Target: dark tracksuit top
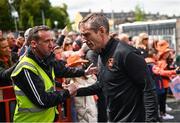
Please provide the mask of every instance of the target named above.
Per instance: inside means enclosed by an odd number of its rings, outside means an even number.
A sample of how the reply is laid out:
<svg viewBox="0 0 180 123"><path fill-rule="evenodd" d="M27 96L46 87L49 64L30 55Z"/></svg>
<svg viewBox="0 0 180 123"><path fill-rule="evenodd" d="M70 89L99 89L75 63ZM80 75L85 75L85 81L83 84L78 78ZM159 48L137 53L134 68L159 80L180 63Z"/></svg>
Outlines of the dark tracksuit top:
<svg viewBox="0 0 180 123"><path fill-rule="evenodd" d="M51 92L46 92L45 89L44 82L41 78L31 71L27 69L23 69L17 76L13 78L13 83L19 87L33 103L42 108L47 108L55 106L59 104L65 100L66 98L70 96L68 90L63 90ZM51 57L44 59L46 60L40 60L30 51L29 50L27 56L34 60L47 74L50 78L52 81L52 76L51 71L53 65L56 78L57 77L72 77L79 76L77 77L84 75L84 70L75 68L67 68L63 62L59 61L55 61L53 56L49 56ZM41 98L40 99L36 99L37 95ZM34 90L38 93L33 93L35 92L32 90Z"/></svg>
<svg viewBox="0 0 180 123"><path fill-rule="evenodd" d="M117 41L114 39L110 39L104 50L103 48L101 54L100 52L101 62L99 76L99 80L102 86L93 87L93 85L88 88L83 88L78 90L78 95L82 95L85 91L83 90L88 90L87 93L95 92L101 88L106 98L108 115L109 122L118 122L118 121L122 122L153 121L157 121L158 119L157 97L155 91L155 89L152 83L151 78L148 74L147 67L143 57L136 53L138 50L124 43Z"/></svg>
<svg viewBox="0 0 180 123"><path fill-rule="evenodd" d="M1 55L0 58L0 86L5 86L12 85L11 78L10 76L12 72L16 66L18 62L18 55L16 53L12 52L11 53L11 57L9 61L8 60L8 65L5 65L4 61L1 59Z"/></svg>

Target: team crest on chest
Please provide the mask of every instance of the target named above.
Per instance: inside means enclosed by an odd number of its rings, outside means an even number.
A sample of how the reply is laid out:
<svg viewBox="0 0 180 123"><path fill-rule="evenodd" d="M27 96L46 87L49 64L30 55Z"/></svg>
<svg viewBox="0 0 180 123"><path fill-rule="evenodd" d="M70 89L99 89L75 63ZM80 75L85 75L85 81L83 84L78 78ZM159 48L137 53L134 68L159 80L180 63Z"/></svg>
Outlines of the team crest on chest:
<svg viewBox="0 0 180 123"><path fill-rule="evenodd" d="M107 62L107 66L110 70L111 69L114 63L114 58L109 58Z"/></svg>

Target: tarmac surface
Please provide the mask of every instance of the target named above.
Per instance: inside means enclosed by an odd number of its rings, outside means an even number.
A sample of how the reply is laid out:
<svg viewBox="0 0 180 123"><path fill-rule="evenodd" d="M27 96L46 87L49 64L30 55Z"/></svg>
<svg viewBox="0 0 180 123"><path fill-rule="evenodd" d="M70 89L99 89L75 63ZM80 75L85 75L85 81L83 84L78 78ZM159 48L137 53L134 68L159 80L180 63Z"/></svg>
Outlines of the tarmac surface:
<svg viewBox="0 0 180 123"><path fill-rule="evenodd" d="M163 122L179 122L180 123L180 100L175 100L177 99L170 97L172 98L168 97L167 102L168 106L172 108L173 110L166 113L173 115L174 117L174 119L170 120L163 120Z"/></svg>

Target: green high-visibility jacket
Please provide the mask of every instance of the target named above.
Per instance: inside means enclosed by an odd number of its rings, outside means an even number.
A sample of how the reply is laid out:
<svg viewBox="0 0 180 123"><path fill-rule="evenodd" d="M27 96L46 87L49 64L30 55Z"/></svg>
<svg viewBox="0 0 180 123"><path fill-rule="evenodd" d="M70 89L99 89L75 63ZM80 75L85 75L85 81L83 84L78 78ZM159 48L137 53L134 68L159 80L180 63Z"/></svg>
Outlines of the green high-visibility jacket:
<svg viewBox="0 0 180 123"><path fill-rule="evenodd" d="M17 102L15 111L14 116L14 122L53 122L55 117L55 114L58 113L56 109L56 107L46 108L41 108L31 102L31 101L24 93L19 87L14 84L14 88ZM50 92L54 91L55 86L54 83L48 76L45 72L35 61L30 58L26 56L24 56L14 70L11 75L12 81L13 79L13 77L17 76L22 70L24 68L29 70L36 74L38 76L44 81L45 89L46 92ZM52 73L53 79L55 78L54 71L52 68Z"/></svg>

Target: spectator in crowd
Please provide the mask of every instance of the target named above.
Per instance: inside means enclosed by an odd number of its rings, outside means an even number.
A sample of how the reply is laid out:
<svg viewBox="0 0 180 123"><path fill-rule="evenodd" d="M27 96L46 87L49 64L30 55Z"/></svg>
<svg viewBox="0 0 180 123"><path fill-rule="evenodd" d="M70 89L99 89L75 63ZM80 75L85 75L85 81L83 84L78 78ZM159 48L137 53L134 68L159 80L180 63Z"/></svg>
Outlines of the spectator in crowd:
<svg viewBox="0 0 180 123"><path fill-rule="evenodd" d="M78 96L88 96L89 94L94 95L95 93L98 97L97 101L98 115L98 122L107 122L107 114L105 109L106 109L105 99L101 89L99 89L94 92L91 91L95 89L93 88L96 88L99 84L100 83L96 82L97 83L91 86L88 86L90 87L86 90L82 92L84 93L78 93ZM77 54L86 59L90 62L88 63L91 64L93 63L93 67L94 66L98 67L98 55L99 55L96 51L89 49L89 48L86 43L83 43L83 44L80 50L72 54Z"/></svg>
<svg viewBox="0 0 180 123"><path fill-rule="evenodd" d="M0 32L0 38L3 38L3 33L1 29Z"/></svg>
<svg viewBox="0 0 180 123"><path fill-rule="evenodd" d="M18 53L23 45L25 41L24 37L20 36L16 39L16 43L12 50L12 52L14 52Z"/></svg>
<svg viewBox="0 0 180 123"><path fill-rule="evenodd" d="M67 28L67 25L62 31L57 40L56 43L57 44L60 46L62 46L65 38L68 34L69 32Z"/></svg>
<svg viewBox="0 0 180 123"><path fill-rule="evenodd" d="M139 36L136 48L139 50L140 50L141 55L145 58L148 56L148 52L149 48L148 47L148 43L149 37L147 33L140 33Z"/></svg>
<svg viewBox="0 0 180 123"><path fill-rule="evenodd" d="M135 48L131 47L125 43L120 42L114 39L109 37L109 26L108 19L101 13L91 13L84 18L80 21L79 26L80 33L84 42L87 44L90 49L98 51L100 55L101 64L99 73L98 78L100 84L95 87L93 91L101 90L102 89L105 96L107 106L108 116L108 120L111 122L125 122L129 121L133 122L142 121L140 122L147 121L156 122L158 119L157 100L155 90L152 86L153 86L148 75L147 66L143 58L135 52L139 52ZM80 90L78 90L78 93L81 93Z"/></svg>
<svg viewBox="0 0 180 123"><path fill-rule="evenodd" d="M8 68L12 68L10 67L14 65L12 64L14 64L18 61L18 57L17 54L13 53L11 53L11 50L6 39L2 38L0 40L0 83L1 81L0 86L10 85L12 84L11 82L10 75L12 71L13 70ZM5 70L8 69L9 69L9 70Z"/></svg>
<svg viewBox="0 0 180 123"><path fill-rule="evenodd" d="M57 111L56 106L62 102L68 97L76 93L77 87L75 84L69 84L67 88L63 90L57 91L55 89L55 85L58 83L55 83L55 77L72 77L85 75L90 74L94 72L94 68L86 70L74 68L67 68L62 62L55 60L53 53L53 47L54 43L53 36L51 32L47 26L36 26L31 29L29 35L28 40L29 48L26 55L22 57L20 61L16 67L11 75L12 80L13 80L17 103L15 112L14 117L14 122L53 122L55 119Z"/></svg>
<svg viewBox="0 0 180 123"><path fill-rule="evenodd" d="M177 63L176 65L175 59L176 55L175 54L175 50L174 49L170 49L169 56L167 59L167 68L168 70L172 70L177 68Z"/></svg>
<svg viewBox="0 0 180 123"><path fill-rule="evenodd" d="M75 109L75 110L77 113L77 118L78 122L97 122L97 109L96 105L95 94L94 96L90 96L74 97ZM71 83L75 83L79 86L77 87L86 87L91 85L95 83L96 81L96 76L92 74L92 75L71 78L69 81ZM83 59L77 54L70 56L67 60L67 66L72 67L84 68L86 63L88 63L88 60Z"/></svg>
<svg viewBox="0 0 180 123"><path fill-rule="evenodd" d="M161 96L164 91L163 85L162 78L159 73L160 68L157 66L157 62L158 58L156 50L152 49L151 48L148 52L148 55L145 59L146 62L149 69L150 75L151 75L153 80L151 81L154 81L154 84L156 88L156 92L159 98L159 96ZM158 97L158 102L159 106L158 105L159 109L159 115L162 108L162 104L160 100L159 99ZM160 118L162 118L161 116Z"/></svg>
<svg viewBox="0 0 180 123"><path fill-rule="evenodd" d="M168 70L168 65L167 61L169 56L170 56L170 50L171 49L168 48L164 49L164 52L162 49L158 51L161 51L157 54L159 54L159 58L157 64L158 68L159 66L159 71L157 73L162 77L162 81L164 90L164 94L163 92L162 94L158 96L159 102L161 103L160 106L160 114L162 118L166 120L169 119L174 119L174 116L171 115L166 113L166 106L167 92L169 87L170 79L170 78L175 76L178 72L179 74L179 71L173 70ZM162 48L164 48L163 46Z"/></svg>
<svg viewBox="0 0 180 123"><path fill-rule="evenodd" d="M75 40L72 45L73 47L73 51L79 51L77 50L81 49L83 43L82 42L79 38L78 40Z"/></svg>
<svg viewBox="0 0 180 123"><path fill-rule="evenodd" d="M158 55L159 55L164 52L168 47L169 49L169 45L168 41L164 40L157 40L159 41L155 41L155 45L154 46L158 53Z"/></svg>
<svg viewBox="0 0 180 123"><path fill-rule="evenodd" d="M11 50L6 39L2 38L0 40L0 86L7 86L12 85L11 81L10 76L15 66L15 64L13 67L13 63L14 64L17 62L18 58L16 54L11 52ZM0 118L0 122L4 122L6 121L5 114L6 110L5 112L5 105L2 101L0 104L0 114L1 114ZM13 110L10 110L11 120L13 117L13 115L15 107L14 106L15 102L11 102L10 104L10 108Z"/></svg>
<svg viewBox="0 0 180 123"><path fill-rule="evenodd" d="M136 43L138 42L139 38L138 36L133 36L131 41L131 45L134 47L136 47Z"/></svg>
<svg viewBox="0 0 180 123"><path fill-rule="evenodd" d="M130 43L129 40L129 35L125 34L126 33L121 33L121 35L120 33L118 37L119 39L119 40L124 42L128 44Z"/></svg>
<svg viewBox="0 0 180 123"><path fill-rule="evenodd" d="M71 38L72 41L75 41L77 39L78 35L78 33L74 31L71 31L68 33L68 37Z"/></svg>
<svg viewBox="0 0 180 123"><path fill-rule="evenodd" d="M7 35L7 39L10 49L13 49L16 44L16 41L15 37L13 33L10 33Z"/></svg>
<svg viewBox="0 0 180 123"><path fill-rule="evenodd" d="M74 54L72 43L73 45L73 41L70 39L72 38L66 37L65 36L64 41L62 47L63 51L62 53L62 57L65 61L73 52Z"/></svg>
<svg viewBox="0 0 180 123"><path fill-rule="evenodd" d="M56 59L58 60L62 60L62 54L63 50L62 47L61 47L57 45L57 46L54 47L54 54Z"/></svg>
<svg viewBox="0 0 180 123"><path fill-rule="evenodd" d="M73 46L72 48L73 40L72 42L71 38L67 37L65 37L62 48L63 48L64 51L73 51Z"/></svg>
<svg viewBox="0 0 180 123"><path fill-rule="evenodd" d="M153 39L152 43L151 44L151 48L155 50L157 52L158 52L157 48L157 44L159 40L160 39Z"/></svg>
<svg viewBox="0 0 180 123"><path fill-rule="evenodd" d="M29 44L27 42L27 38L28 40L29 33L32 28L29 28L25 31L24 36L24 41L23 45L20 50L18 54L18 56L22 56L26 54L26 52L28 49Z"/></svg>

